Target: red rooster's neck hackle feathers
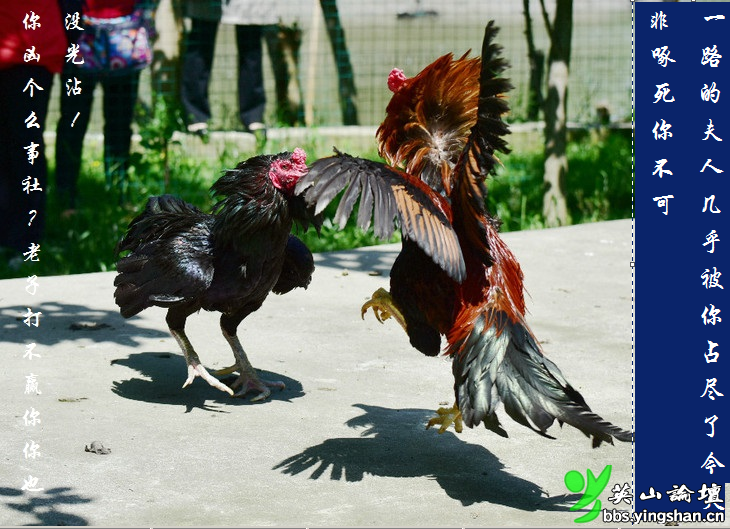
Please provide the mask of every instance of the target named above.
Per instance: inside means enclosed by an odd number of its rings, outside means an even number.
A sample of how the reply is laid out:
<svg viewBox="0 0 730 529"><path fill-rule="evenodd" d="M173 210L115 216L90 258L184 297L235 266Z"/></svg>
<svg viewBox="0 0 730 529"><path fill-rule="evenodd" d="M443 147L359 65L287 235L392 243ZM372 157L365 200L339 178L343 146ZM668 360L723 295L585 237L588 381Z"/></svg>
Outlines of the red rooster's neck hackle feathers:
<svg viewBox="0 0 730 529"><path fill-rule="evenodd" d="M488 224L487 229L490 251L494 261L493 265L488 269L488 277L491 289L495 289L494 301L490 308L505 312L513 322L523 321L526 309L524 298L523 273L519 264L513 253L499 236L495 228Z"/></svg>
<svg viewBox="0 0 730 529"><path fill-rule="evenodd" d="M482 61L478 58L467 58L468 53L455 60L452 54L442 56L410 79L398 70L393 70L388 79L388 86L394 93L386 110L386 117L376 133L380 153L390 165L401 168L412 175L419 175L421 179L437 191L449 190L451 173L466 143L470 130L476 123L479 92L479 74Z"/></svg>
<svg viewBox="0 0 730 529"><path fill-rule="evenodd" d="M496 229L490 222L485 222L485 233L491 258L491 265L485 268L478 258L474 260L474 254L467 253L468 278L458 287L460 304L456 308L457 312L453 326L447 337L451 346L447 348L446 354L451 355L459 353L464 345L463 338L471 332L476 321L483 313L488 315L487 322L489 327L496 326L496 335L499 336L505 323L509 320L513 323L523 324L526 308L524 299L523 272L515 256L500 237ZM498 314L502 314L509 319L492 319Z"/></svg>
<svg viewBox="0 0 730 529"><path fill-rule="evenodd" d="M268 175L273 185L287 195L291 195L299 179L306 174L308 170L306 164L306 154L302 148L296 148L289 156L283 157L272 161Z"/></svg>

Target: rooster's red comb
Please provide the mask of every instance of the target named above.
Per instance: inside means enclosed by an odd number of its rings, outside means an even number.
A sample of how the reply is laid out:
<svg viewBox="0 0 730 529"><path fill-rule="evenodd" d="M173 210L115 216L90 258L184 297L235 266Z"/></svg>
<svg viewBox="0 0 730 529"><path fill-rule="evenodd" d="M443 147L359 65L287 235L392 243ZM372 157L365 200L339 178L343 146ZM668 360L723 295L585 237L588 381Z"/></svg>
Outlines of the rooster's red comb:
<svg viewBox="0 0 730 529"><path fill-rule="evenodd" d="M403 71L395 67L389 74L387 83L390 90L395 93L403 86L408 79L405 75Z"/></svg>

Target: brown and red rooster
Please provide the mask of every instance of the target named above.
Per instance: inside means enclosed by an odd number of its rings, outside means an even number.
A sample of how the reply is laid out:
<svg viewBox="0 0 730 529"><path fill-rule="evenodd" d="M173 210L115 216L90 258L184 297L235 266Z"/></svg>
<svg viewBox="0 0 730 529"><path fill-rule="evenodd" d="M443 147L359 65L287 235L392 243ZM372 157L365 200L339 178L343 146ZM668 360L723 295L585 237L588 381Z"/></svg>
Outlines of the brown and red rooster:
<svg viewBox="0 0 730 529"><path fill-rule="evenodd" d="M227 171L212 187L214 196L221 199L215 206L212 214L207 214L178 198L168 195L150 198L144 211L130 223L127 233L118 245L118 252L130 251L117 264L115 300L123 317L128 318L151 306L168 307L166 319L171 333L180 345L188 366L188 375L183 388L200 376L212 386L233 395L242 396L251 391L259 392L253 400L261 400L270 395L270 387L284 388L283 382L261 380L252 366L237 336L237 327L244 318L258 309L271 291L280 294L309 285L314 268L312 255L304 243L290 233L294 222L298 222L306 229L311 222L319 230L321 221L294 191L295 184L307 171L304 150L296 149L282 154L256 156ZM222 375L238 371L239 377L228 387L213 376L204 367L184 331L186 317L201 309L221 312L220 326L224 337L231 346L236 364L215 374Z"/></svg>
<svg viewBox="0 0 730 529"><path fill-rule="evenodd" d="M506 437L495 410L501 400L509 417L544 436L554 421L571 424L593 439L594 448L604 441L633 441L633 434L611 424L592 412L581 395L567 382L556 365L546 358L525 320L522 271L516 259L498 235L499 220L486 210L486 179L499 163L496 152L509 152L503 137L509 130L502 117L509 109L503 95L512 85L499 75L507 66L493 40L498 30L491 21L486 27L481 58L443 56L410 79L397 70L392 71L387 83L394 93L377 134L381 154L388 164L355 158L338 152L334 157L317 160L295 188L319 212L345 187L335 219L342 225L346 221L359 197L358 225L367 228L373 215L375 232L384 237L392 234L394 217L398 218L403 237L402 250L391 268L390 293L380 288L362 308L363 315L371 307L380 322L392 316L404 327L414 348L429 356L439 354L442 336L446 336L446 354L452 357L456 403L452 409L441 409L429 425L441 424L442 432L452 423L459 432L464 421L470 428L480 424Z"/></svg>

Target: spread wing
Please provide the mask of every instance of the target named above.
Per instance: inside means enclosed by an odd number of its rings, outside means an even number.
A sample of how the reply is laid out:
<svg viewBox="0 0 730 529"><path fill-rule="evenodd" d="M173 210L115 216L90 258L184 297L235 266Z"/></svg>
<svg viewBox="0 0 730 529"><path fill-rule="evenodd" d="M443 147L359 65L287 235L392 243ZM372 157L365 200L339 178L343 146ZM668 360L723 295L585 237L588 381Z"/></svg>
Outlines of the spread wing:
<svg viewBox="0 0 730 529"><path fill-rule="evenodd" d="M394 233L396 218L404 238L412 240L455 281L462 282L466 275L465 264L457 236L451 224L449 205L444 198L418 179L382 163L366 160L338 152L335 156L318 160L310 168L309 173L298 182L295 193L302 194L309 205L314 207L317 215L344 189L334 220L342 228L346 223L359 199L357 225L363 229L369 229L372 218L374 233L380 238L387 239Z"/></svg>
<svg viewBox="0 0 730 529"><path fill-rule="evenodd" d="M494 262L494 248L490 247L490 239L496 236L495 230L500 222L488 212L485 202L487 191L485 180L501 162L495 153L510 153L504 137L509 132L509 128L502 118L510 109L504 96L512 87L509 80L499 76L508 65L501 55L502 48L494 42L498 29L491 20L485 29L479 84L479 95L476 122L467 140L465 149L451 175L451 180L445 187L450 190L449 197L453 214L453 220L465 246L478 255L481 261L490 267Z"/></svg>

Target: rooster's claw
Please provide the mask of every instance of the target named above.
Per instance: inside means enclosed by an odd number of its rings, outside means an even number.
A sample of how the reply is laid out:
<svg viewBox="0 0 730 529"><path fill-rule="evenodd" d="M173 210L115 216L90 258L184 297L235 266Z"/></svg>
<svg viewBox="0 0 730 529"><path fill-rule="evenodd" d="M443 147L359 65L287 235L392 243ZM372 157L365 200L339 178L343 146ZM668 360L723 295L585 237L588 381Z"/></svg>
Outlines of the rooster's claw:
<svg viewBox="0 0 730 529"><path fill-rule="evenodd" d="M402 326L404 330L407 330L405 320L401 312L395 303L390 293L382 288L380 288L373 293L370 299L361 307L361 316L363 319L368 309L372 309L377 320L381 323L392 317Z"/></svg>
<svg viewBox="0 0 730 529"><path fill-rule="evenodd" d="M428 429L438 424L441 425L438 431L439 434L445 433L452 423L457 434L463 432L463 423L462 416L457 404L450 408L440 408L436 411L437 416L430 419L426 427Z"/></svg>

